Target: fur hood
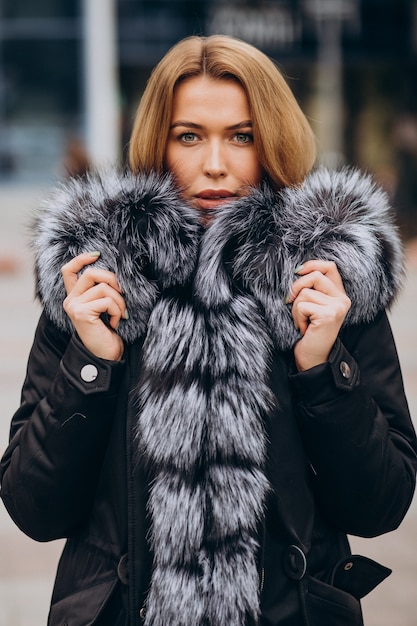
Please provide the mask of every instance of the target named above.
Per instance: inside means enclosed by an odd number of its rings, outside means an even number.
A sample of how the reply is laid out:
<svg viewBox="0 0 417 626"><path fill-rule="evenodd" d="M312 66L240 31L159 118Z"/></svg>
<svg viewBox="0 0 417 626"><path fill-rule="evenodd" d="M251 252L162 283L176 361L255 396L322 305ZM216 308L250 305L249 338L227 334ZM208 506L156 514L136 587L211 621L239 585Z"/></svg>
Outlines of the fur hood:
<svg viewBox="0 0 417 626"><path fill-rule="evenodd" d="M119 324L118 332L128 344L143 335L140 376L134 391L138 413L135 440L141 462L145 463L150 476L148 508L151 530L148 538L153 559L151 582L146 603L146 626L256 626L260 614L259 531L264 521L266 501L270 488L266 466L268 440L264 426L279 401L270 388L270 364L275 347L290 349L298 337L285 298L295 277L294 268L306 259L319 258L336 261L352 305L346 324L368 321L391 302L398 289L402 271L400 241L390 219L387 198L366 176L347 170L335 174L322 169L310 175L302 187L276 193L266 186L219 210L207 230L200 226L197 213L180 202L169 178L108 175L69 183L54 194L37 219L34 240L38 291L48 315L62 330L72 330L62 308L65 292L59 268L77 253L100 250L98 264L116 273L127 304L130 319Z"/></svg>
<svg viewBox="0 0 417 626"><path fill-rule="evenodd" d="M350 168L336 172L320 169L310 174L301 187L284 189L277 193L266 185L231 205L220 208L214 221L205 231L200 225L195 211L182 203L168 177L110 173L89 176L86 180L74 180L56 190L37 215L33 231L37 292L49 316L61 330L71 331L71 325L62 308L65 292L60 270L63 264L79 253L98 249L102 255L95 265L115 272L124 294L130 319L120 324L119 331L124 341L132 342L144 333L149 316L162 291L194 282L195 297L206 307L218 307L230 301L235 290L241 288L251 293L262 305L278 346L282 349L291 348L298 338L285 298L295 277L294 268L309 259L318 258L336 262L352 305L345 324L354 324L370 321L380 310L390 306L400 287L403 272L401 243L393 222L387 196L368 176Z"/></svg>

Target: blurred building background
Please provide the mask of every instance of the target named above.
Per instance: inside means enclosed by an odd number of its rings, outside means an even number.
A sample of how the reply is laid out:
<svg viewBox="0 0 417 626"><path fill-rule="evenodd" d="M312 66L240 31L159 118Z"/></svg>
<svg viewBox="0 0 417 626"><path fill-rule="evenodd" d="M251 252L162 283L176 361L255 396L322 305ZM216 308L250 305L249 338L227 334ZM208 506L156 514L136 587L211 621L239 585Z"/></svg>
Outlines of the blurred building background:
<svg viewBox="0 0 417 626"><path fill-rule="evenodd" d="M133 116L151 68L178 39L191 34L225 33L237 36L259 47L278 63L308 116L317 135L321 160L331 165L345 162L372 170L393 194L400 216L411 223L417 210L417 4L414 0L109 0L0 0L0 181L22 183L53 179L84 166L86 158L105 163L118 158L123 160Z"/></svg>

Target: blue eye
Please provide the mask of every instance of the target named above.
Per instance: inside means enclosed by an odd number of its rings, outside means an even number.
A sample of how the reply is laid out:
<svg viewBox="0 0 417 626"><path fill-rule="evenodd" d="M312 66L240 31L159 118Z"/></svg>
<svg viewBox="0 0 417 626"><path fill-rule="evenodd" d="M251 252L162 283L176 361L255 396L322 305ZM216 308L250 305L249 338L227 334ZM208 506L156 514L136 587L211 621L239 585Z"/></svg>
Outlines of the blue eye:
<svg viewBox="0 0 417 626"><path fill-rule="evenodd" d="M237 143L243 143L241 144L252 143L253 141L253 137L254 136L249 133L238 133L235 135L235 139Z"/></svg>
<svg viewBox="0 0 417 626"><path fill-rule="evenodd" d="M195 133L189 132L185 132L187 133L183 133L177 138L181 141L185 143L192 143L196 141L197 137Z"/></svg>

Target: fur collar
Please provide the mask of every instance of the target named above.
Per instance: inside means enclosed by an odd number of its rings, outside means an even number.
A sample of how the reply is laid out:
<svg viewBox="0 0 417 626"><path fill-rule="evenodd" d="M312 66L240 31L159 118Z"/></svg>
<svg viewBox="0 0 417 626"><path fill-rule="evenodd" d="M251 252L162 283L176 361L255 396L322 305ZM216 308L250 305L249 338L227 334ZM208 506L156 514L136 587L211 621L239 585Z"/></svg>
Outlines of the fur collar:
<svg viewBox="0 0 417 626"><path fill-rule="evenodd" d="M98 264L116 272L131 317L117 329L127 343L144 335L139 379L135 390L138 412L135 439L141 462L146 463L149 474L150 547L153 557L152 577L146 604L145 626L254 626L259 623L260 579L258 569L259 536L269 484L265 466L267 443L264 424L278 402L269 386L270 363L275 346L287 350L299 338L284 300L294 278L295 266L312 257L335 260L353 304L347 323L354 324L369 320L392 301L401 278L401 245L390 219L386 196L367 178L354 171L332 173L322 170L310 175L301 188L274 192L266 186L231 205L222 208L206 231L199 224L197 214L179 200L168 178L107 175L72 182L55 193L38 218L34 237L38 291L49 316L62 330L72 330L62 308L65 293L60 272L61 265L81 251L101 250Z"/></svg>
<svg viewBox="0 0 417 626"><path fill-rule="evenodd" d="M74 180L54 192L36 218L33 239L36 263L37 291L48 315L62 330L71 331L71 325L62 308L65 292L59 268L71 258L82 251L99 250L102 254L96 265L115 271L125 296L130 319L120 324L119 331L125 341L132 342L144 333L149 315L163 290L184 285L193 279L196 298L206 307L217 307L230 301L236 289L246 289L261 303L278 347L289 350L299 337L284 301L294 277L294 267L309 259L320 258L336 261L352 305L345 324L370 321L378 312L391 304L400 286L402 277L402 250L397 230L393 224L387 195L368 176L350 168L337 172L320 169L310 174L300 188L287 188L276 194L266 185L249 196L219 210L215 220L205 232L200 226L195 212L180 201L168 177L110 173L88 177L85 181Z"/></svg>

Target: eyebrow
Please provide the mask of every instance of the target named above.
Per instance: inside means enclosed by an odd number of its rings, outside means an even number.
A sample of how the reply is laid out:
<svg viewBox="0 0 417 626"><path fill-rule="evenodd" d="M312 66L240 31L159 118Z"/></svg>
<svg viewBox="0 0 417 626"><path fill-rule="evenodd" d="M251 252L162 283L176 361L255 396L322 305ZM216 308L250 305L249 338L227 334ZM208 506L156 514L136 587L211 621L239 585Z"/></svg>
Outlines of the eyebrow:
<svg viewBox="0 0 417 626"><path fill-rule="evenodd" d="M198 124L191 122L180 120L170 125L170 130L179 127L184 127L196 129L202 129L203 125ZM226 130L237 130L245 128L251 128L254 126L250 120L245 120L239 123L226 127Z"/></svg>

